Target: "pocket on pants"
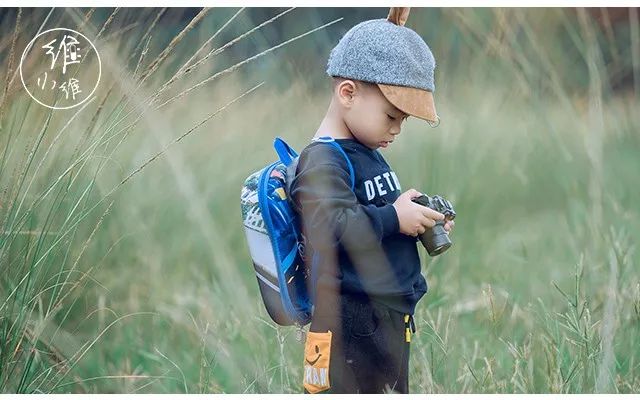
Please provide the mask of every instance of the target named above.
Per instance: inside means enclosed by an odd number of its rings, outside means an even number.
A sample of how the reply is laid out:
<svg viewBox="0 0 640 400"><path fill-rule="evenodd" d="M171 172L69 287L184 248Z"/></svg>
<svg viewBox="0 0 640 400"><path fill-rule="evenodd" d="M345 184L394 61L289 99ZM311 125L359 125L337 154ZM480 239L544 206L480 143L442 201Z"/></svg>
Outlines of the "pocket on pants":
<svg viewBox="0 0 640 400"><path fill-rule="evenodd" d="M315 332L309 331L306 338L304 356L304 365L303 384L305 389L310 393L316 393L330 389L329 373L330 357L332 334L330 330L326 332Z"/></svg>
<svg viewBox="0 0 640 400"><path fill-rule="evenodd" d="M377 333L383 321L379 314L373 306L366 307L361 307L355 312L350 328L350 335L354 338L363 338L370 337Z"/></svg>

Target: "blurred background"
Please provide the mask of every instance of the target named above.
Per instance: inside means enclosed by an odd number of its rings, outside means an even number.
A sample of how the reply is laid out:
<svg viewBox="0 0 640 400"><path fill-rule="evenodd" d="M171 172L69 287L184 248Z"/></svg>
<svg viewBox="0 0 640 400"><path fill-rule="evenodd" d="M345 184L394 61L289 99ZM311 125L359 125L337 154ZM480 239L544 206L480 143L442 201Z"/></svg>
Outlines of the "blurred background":
<svg viewBox="0 0 640 400"><path fill-rule="evenodd" d="M329 52L347 30L364 19L385 18L389 9L375 8L48 9L2 8L0 20L0 391L11 393L220 393L302 393L302 343L297 341L294 328L274 326L263 308L243 231L239 198L245 177L277 159L272 140L279 135L299 151L308 144L328 107L331 88L325 69ZM640 36L637 9L413 8L406 25L422 35L437 59L435 101L442 123L434 129L411 117L398 141L382 152L405 188L450 198L458 214L451 249L436 259L419 250L430 290L418 305L415 318L418 331L412 342L410 388L412 393L636 393L640 391L640 276L637 246L640 230L638 174L640 166ZM77 108L56 111L34 102L22 87L18 65L25 47L38 33L61 27L76 30L91 40L101 57L102 76L94 96Z"/></svg>

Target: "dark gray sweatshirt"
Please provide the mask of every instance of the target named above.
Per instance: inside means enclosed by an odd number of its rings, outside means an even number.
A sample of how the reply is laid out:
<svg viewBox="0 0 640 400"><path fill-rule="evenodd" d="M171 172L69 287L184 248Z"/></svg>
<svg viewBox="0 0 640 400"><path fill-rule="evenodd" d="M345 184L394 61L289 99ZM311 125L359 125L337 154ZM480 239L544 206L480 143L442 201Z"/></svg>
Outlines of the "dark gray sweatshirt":
<svg viewBox="0 0 640 400"><path fill-rule="evenodd" d="M400 233L397 214L392 204L402 194L399 180L379 151L370 149L355 139L336 139L349 158L353 166L355 178L355 186L352 192L349 170L343 155L329 143L312 142L301 152L295 176L292 181L290 190L293 206L301 217L301 226L308 242L320 255L317 284L318 296L316 303L322 303L322 293L337 293L365 294L403 313L414 314L416 302L427 292L426 280L422 275L417 246L418 238Z"/></svg>

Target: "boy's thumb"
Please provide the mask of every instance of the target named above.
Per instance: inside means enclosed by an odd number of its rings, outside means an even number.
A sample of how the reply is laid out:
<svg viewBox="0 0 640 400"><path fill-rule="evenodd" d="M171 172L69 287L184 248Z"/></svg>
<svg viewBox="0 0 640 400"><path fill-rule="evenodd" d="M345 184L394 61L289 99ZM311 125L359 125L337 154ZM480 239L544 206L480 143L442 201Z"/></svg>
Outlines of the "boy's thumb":
<svg viewBox="0 0 640 400"><path fill-rule="evenodd" d="M408 191L410 198L413 198L418 197L422 195L423 194L419 192L413 188L412 188L408 190Z"/></svg>

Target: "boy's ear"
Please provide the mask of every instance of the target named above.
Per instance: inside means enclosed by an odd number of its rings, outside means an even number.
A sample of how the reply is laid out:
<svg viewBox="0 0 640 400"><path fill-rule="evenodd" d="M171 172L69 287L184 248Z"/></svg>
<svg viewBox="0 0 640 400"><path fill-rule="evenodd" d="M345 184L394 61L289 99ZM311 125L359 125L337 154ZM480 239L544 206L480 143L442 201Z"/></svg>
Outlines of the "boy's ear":
<svg viewBox="0 0 640 400"><path fill-rule="evenodd" d="M346 107L350 107L353 102L354 97L357 90L355 82L351 80L344 80L338 85L336 89L336 93L341 104Z"/></svg>

